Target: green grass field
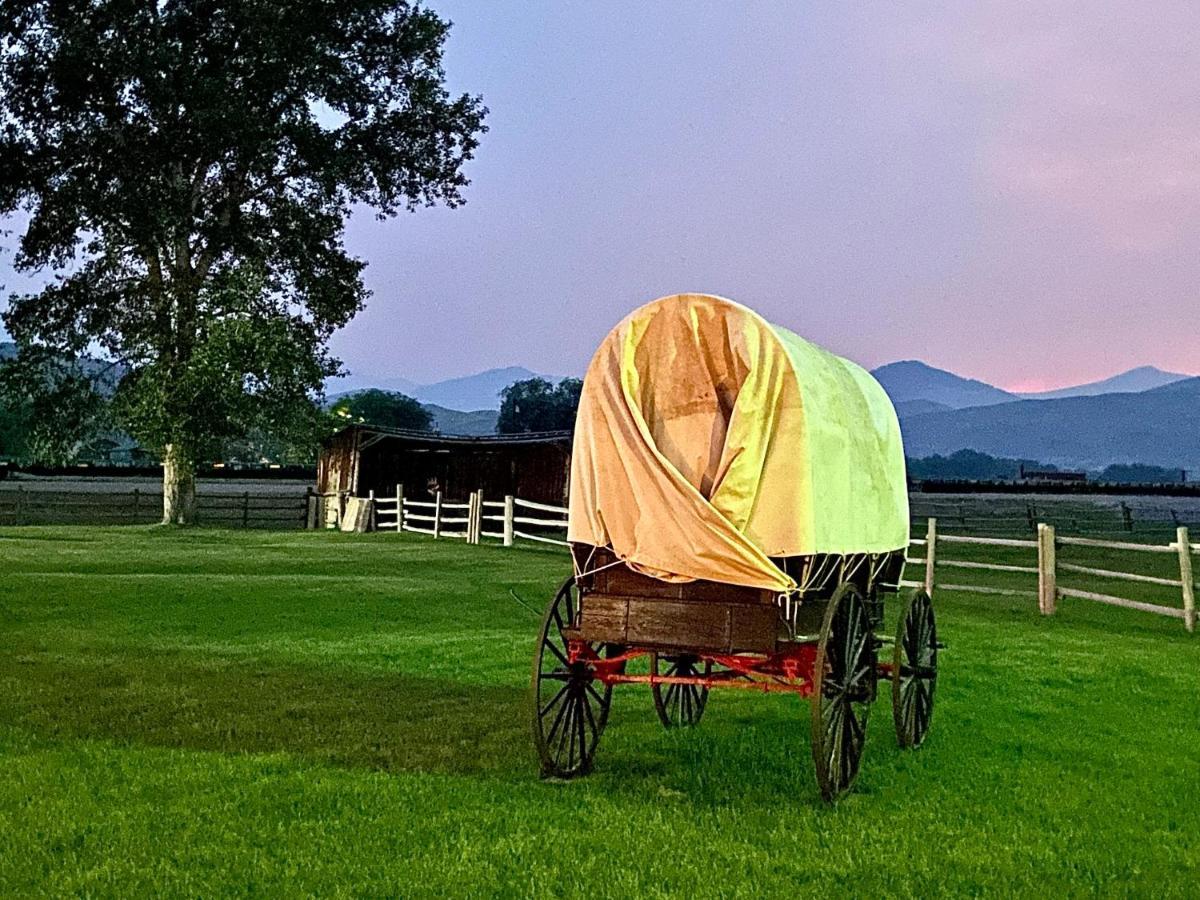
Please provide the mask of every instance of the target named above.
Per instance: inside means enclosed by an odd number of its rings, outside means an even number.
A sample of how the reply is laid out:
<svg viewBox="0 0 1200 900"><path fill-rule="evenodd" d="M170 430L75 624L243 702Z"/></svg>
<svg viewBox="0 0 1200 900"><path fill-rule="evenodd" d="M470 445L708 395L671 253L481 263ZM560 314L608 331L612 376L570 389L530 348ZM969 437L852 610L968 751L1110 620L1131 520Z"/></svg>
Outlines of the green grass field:
<svg viewBox="0 0 1200 900"><path fill-rule="evenodd" d="M645 688L618 689L593 776L570 784L540 782L529 736L526 690L537 621L509 592L541 607L567 572L566 555L550 550L473 547L406 536L131 529L0 529L0 895L146 895L659 896L1196 895L1200 869L1200 643L1173 620L1074 602L1043 620L1032 602L940 593L936 599L946 651L930 741L916 753L896 749L887 699L875 706L863 772L855 792L834 809L819 804L809 755L807 705L792 696L715 693L701 727L687 734L662 731Z"/></svg>

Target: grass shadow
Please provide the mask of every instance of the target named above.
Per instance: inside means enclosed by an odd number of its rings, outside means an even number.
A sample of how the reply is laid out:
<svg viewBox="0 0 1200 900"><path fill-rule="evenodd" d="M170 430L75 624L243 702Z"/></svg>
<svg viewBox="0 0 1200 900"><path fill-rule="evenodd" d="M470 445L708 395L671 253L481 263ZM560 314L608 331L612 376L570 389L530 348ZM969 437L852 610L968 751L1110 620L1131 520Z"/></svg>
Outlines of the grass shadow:
<svg viewBox="0 0 1200 900"><path fill-rule="evenodd" d="M136 657L79 654L68 661L50 652L0 658L0 682L7 696L0 706L0 723L49 739L97 739L148 746L233 753L287 753L325 764L393 772L510 773L532 771L534 763L527 734L526 693L514 687L468 685L400 674L379 675L317 667L269 666L217 659L194 660L185 653L140 654Z"/></svg>

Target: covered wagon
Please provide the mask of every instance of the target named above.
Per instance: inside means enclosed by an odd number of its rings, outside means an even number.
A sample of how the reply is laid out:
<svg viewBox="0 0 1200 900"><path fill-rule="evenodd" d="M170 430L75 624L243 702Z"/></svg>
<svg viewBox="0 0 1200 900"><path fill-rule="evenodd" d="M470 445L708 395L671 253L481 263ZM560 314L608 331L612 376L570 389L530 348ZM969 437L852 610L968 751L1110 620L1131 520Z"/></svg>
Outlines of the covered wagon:
<svg viewBox="0 0 1200 900"><path fill-rule="evenodd" d="M631 313L603 340L586 373L574 438L568 531L575 571L554 597L544 617L532 678L534 736L544 775L571 777L589 772L617 683L649 684L658 714L665 727L692 726L701 719L711 688L735 687L795 693L810 700L813 759L822 795L831 801L850 787L859 771L869 710L881 679L891 680L895 729L901 746L918 746L928 731L936 683L938 642L931 599L919 589L905 597L894 635L883 635L884 596L899 591L910 534L905 463L899 425L890 400L869 373L726 299L686 293L657 300Z"/></svg>

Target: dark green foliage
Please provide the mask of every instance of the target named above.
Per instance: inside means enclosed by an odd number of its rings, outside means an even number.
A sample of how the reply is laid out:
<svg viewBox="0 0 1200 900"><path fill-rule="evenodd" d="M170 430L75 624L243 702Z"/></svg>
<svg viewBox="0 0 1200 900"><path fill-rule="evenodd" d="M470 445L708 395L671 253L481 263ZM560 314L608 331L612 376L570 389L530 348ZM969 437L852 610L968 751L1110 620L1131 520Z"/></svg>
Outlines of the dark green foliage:
<svg viewBox="0 0 1200 900"><path fill-rule="evenodd" d="M420 431L431 431L433 426L433 415L415 399L402 393L375 389L369 389L348 394L340 398L329 409L338 423L358 422L387 427Z"/></svg>
<svg viewBox="0 0 1200 900"><path fill-rule="evenodd" d="M1153 484L1170 483L1180 483L1183 479L1183 474L1180 469L1175 469L1149 465L1133 463L1129 464L1116 464L1108 466L1099 474L1099 480L1104 482Z"/></svg>
<svg viewBox="0 0 1200 900"><path fill-rule="evenodd" d="M555 385L542 378L534 378L512 383L501 392L502 401L496 431L503 434L509 434L573 429L582 387L582 380L574 378L565 378Z"/></svg>
<svg viewBox="0 0 1200 900"><path fill-rule="evenodd" d="M30 347L19 365L16 361L0 361L0 415L6 423L7 438L0 438L9 450L0 447L0 455L7 455L21 462L35 461L50 465L61 465L73 461L81 448L108 423L107 404L96 387L99 370L86 367L74 358L39 347Z"/></svg>
<svg viewBox="0 0 1200 900"><path fill-rule="evenodd" d="M947 456L935 455L923 458L907 460L909 478L913 480L1013 480L1019 477L1023 465L1026 470L1056 471L1056 467L1030 460L998 458L972 450L960 450Z"/></svg>
<svg viewBox="0 0 1200 900"><path fill-rule="evenodd" d="M41 292L12 297L4 321L26 359L40 347L71 357L97 351L128 366L114 404L119 423L155 451L171 445L183 466L254 427L291 433L311 422L324 379L340 369L325 344L364 304L363 262L348 255L343 244L344 223L353 206L373 207L382 217L436 202L457 206L485 112L477 98L447 94L440 57L448 25L430 11L399 0L170 0L137 4L121 0L0 0L0 86L5 124L0 135L0 211L29 214L14 260L19 269L59 273Z"/></svg>

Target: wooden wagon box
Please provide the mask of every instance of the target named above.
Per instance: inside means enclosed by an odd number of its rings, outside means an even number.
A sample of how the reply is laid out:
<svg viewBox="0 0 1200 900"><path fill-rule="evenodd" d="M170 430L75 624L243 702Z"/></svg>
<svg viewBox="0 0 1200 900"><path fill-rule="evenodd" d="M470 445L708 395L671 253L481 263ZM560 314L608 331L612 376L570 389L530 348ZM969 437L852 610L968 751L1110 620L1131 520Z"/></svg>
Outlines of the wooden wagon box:
<svg viewBox="0 0 1200 900"><path fill-rule="evenodd" d="M581 608L576 630L585 641L674 649L702 650L715 653L772 653L781 634L782 624L772 591L700 580L682 583L666 582L636 572L621 564L608 549L577 545L573 547L579 570L585 573L580 579Z"/></svg>

